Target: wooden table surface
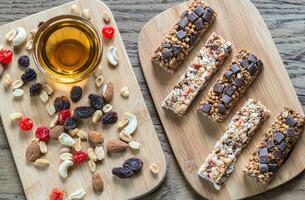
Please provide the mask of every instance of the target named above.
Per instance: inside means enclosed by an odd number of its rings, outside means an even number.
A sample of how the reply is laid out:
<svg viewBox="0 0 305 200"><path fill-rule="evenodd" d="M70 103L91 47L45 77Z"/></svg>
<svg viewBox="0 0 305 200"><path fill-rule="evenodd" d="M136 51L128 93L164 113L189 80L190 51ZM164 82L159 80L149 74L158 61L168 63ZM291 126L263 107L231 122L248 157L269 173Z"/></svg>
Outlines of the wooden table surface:
<svg viewBox="0 0 305 200"><path fill-rule="evenodd" d="M142 27L149 19L168 8L183 1L171 0L103 0L113 12L139 83L144 97L162 145L167 161L167 176L163 184L155 192L141 199L201 199L192 189L185 180L180 170L170 147L156 111L143 75L140 66L137 51L137 42L139 33ZM286 67L304 109L305 107L305 75L305 65L305 24L305 0L251 0L259 10L265 21L270 31ZM25 197L7 140L1 122L0 127L0 200L9 199L25 199ZM70 1L68 0L0 0L0 25L20 19L24 17ZM251 199L290 199L299 200L304 199L305 193L305 171L295 179L280 187Z"/></svg>

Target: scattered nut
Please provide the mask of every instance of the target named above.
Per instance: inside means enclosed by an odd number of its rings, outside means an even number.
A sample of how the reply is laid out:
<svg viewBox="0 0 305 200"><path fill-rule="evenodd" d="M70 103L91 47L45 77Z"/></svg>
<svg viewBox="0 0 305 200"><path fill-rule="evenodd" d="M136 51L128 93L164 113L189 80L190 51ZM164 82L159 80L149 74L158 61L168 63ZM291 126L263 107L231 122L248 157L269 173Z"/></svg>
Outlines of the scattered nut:
<svg viewBox="0 0 305 200"><path fill-rule="evenodd" d="M159 167L154 163L153 162L150 166L150 169L153 174L158 174L159 172Z"/></svg>
<svg viewBox="0 0 305 200"><path fill-rule="evenodd" d="M89 159L94 161L95 163L97 161L97 157L93 149L92 148L88 148L88 152L87 150Z"/></svg>
<svg viewBox="0 0 305 200"><path fill-rule="evenodd" d="M6 73L8 74L5 74L4 78L3 76L3 83L5 88L7 89L11 86L12 82L12 76L11 78L10 74Z"/></svg>
<svg viewBox="0 0 305 200"><path fill-rule="evenodd" d="M12 85L12 89L17 89L22 87L24 83L22 80L17 80L13 82Z"/></svg>
<svg viewBox="0 0 305 200"><path fill-rule="evenodd" d="M55 115L53 119L51 120L50 124L50 128L51 128L55 127L58 123L58 117L59 119L58 115Z"/></svg>
<svg viewBox="0 0 305 200"><path fill-rule="evenodd" d="M24 90L22 89L17 89L13 91L13 96L16 97L22 97L24 94Z"/></svg>
<svg viewBox="0 0 305 200"><path fill-rule="evenodd" d="M123 131L121 131L119 135L121 140L128 143L131 142L132 142L132 136L131 135L126 133Z"/></svg>
<svg viewBox="0 0 305 200"><path fill-rule="evenodd" d="M86 194L86 193L84 189L81 189L69 195L68 200L80 200L85 198Z"/></svg>
<svg viewBox="0 0 305 200"><path fill-rule="evenodd" d="M90 141L92 144L97 145L103 143L104 139L103 135L102 134L102 133L94 131L90 131L88 134L89 143Z"/></svg>
<svg viewBox="0 0 305 200"><path fill-rule="evenodd" d="M34 39L34 38L36 34L38 29L35 28L31 30L30 33L29 39Z"/></svg>
<svg viewBox="0 0 305 200"><path fill-rule="evenodd" d="M41 153L39 143L37 140L33 140L35 141L32 141L30 145L27 147L25 155L27 161L29 162L33 162L37 160L41 155Z"/></svg>
<svg viewBox="0 0 305 200"><path fill-rule="evenodd" d="M21 120L23 118L23 114L18 112L14 112L16 113L12 113L9 117L9 120L12 122L19 120Z"/></svg>
<svg viewBox="0 0 305 200"><path fill-rule="evenodd" d="M99 75L96 79L95 82L97 87L101 87L102 86L104 82L104 78L103 75Z"/></svg>
<svg viewBox="0 0 305 200"><path fill-rule="evenodd" d="M128 144L117 139L112 139L108 140L108 141L106 145L107 151L110 153L118 153L124 151L128 148Z"/></svg>
<svg viewBox="0 0 305 200"><path fill-rule="evenodd" d="M69 135L65 133L63 133L59 136L58 141L59 139L60 143L66 146L73 146L75 144L75 140Z"/></svg>
<svg viewBox="0 0 305 200"><path fill-rule="evenodd" d="M69 135L72 137L75 137L79 131L79 130L80 129L76 128L74 129L73 129L69 131Z"/></svg>
<svg viewBox="0 0 305 200"><path fill-rule="evenodd" d="M50 161L46 159L38 159L34 162L34 166L37 167L46 167L50 165Z"/></svg>
<svg viewBox="0 0 305 200"><path fill-rule="evenodd" d="M118 123L118 129L120 130L124 128L126 125L127 127L128 122L129 123L128 119L124 118L126 119L124 119Z"/></svg>
<svg viewBox="0 0 305 200"><path fill-rule="evenodd" d="M26 50L30 51L31 49L32 51L33 45L33 39L31 39L27 41L26 46Z"/></svg>
<svg viewBox="0 0 305 200"><path fill-rule="evenodd" d="M95 149L95 153L98 160L101 161L105 158L105 153L102 146L96 146Z"/></svg>
<svg viewBox="0 0 305 200"><path fill-rule="evenodd" d="M62 161L67 160L72 160L73 156L71 153L68 152L60 154L60 158Z"/></svg>
<svg viewBox="0 0 305 200"><path fill-rule="evenodd" d="M94 191L98 192L102 192L104 188L104 184L101 176L99 173L94 173L92 176L92 184Z"/></svg>
<svg viewBox="0 0 305 200"><path fill-rule="evenodd" d="M110 102L111 101L113 97L114 89L112 82L110 82L105 84L104 85L102 91L102 95L104 99L106 102Z"/></svg>
<svg viewBox="0 0 305 200"><path fill-rule="evenodd" d="M46 154L48 149L47 150L47 146L45 142L43 141L39 141L40 152L43 154Z"/></svg>
<svg viewBox="0 0 305 200"><path fill-rule="evenodd" d="M47 84L43 84L42 88L50 97L52 95L54 91L53 92L53 88L49 85Z"/></svg>
<svg viewBox="0 0 305 200"><path fill-rule="evenodd" d="M110 23L111 20L109 14L106 12L104 12L103 15L103 19L106 24Z"/></svg>
<svg viewBox="0 0 305 200"><path fill-rule="evenodd" d="M120 92L120 95L125 98L128 98L129 96L129 91L128 87L123 87Z"/></svg>
<svg viewBox="0 0 305 200"><path fill-rule="evenodd" d="M59 136L64 132L64 127L61 125L58 125L54 126L54 127L50 129L50 138L54 140L58 140Z"/></svg>
<svg viewBox="0 0 305 200"><path fill-rule="evenodd" d="M56 111L54 105L52 103L48 103L47 106L47 110L50 116L51 115L52 115L56 113Z"/></svg>
<svg viewBox="0 0 305 200"><path fill-rule="evenodd" d="M69 148L64 147L60 149L60 154L66 153L70 153L71 151L71 149Z"/></svg>
<svg viewBox="0 0 305 200"><path fill-rule="evenodd" d="M14 47L17 47L23 44L27 41L27 35L28 35L26 31L23 27L17 27L16 29L17 33L13 39L12 38L12 43Z"/></svg>
<svg viewBox="0 0 305 200"><path fill-rule="evenodd" d="M105 107L104 105L102 109L104 113L107 113L113 110L111 109L113 108L111 104L106 104Z"/></svg>
<svg viewBox="0 0 305 200"><path fill-rule="evenodd" d="M40 95L40 99L45 103L48 102L49 98L49 96L47 92L43 90L42 90Z"/></svg>
<svg viewBox="0 0 305 200"><path fill-rule="evenodd" d="M94 173L96 170L96 164L93 160L89 160L88 163L90 171Z"/></svg>
<svg viewBox="0 0 305 200"><path fill-rule="evenodd" d="M107 54L107 58L109 63L113 66L117 66L119 63L119 58L117 52L117 48L114 46L110 46L108 49Z"/></svg>
<svg viewBox="0 0 305 200"><path fill-rule="evenodd" d="M81 11L80 8L77 4L73 4L70 9L70 13L76 15L81 15Z"/></svg>
<svg viewBox="0 0 305 200"><path fill-rule="evenodd" d="M83 9L82 12L82 16L87 19L90 20L91 19L90 10L88 9Z"/></svg>
<svg viewBox="0 0 305 200"><path fill-rule="evenodd" d="M101 76L103 72L102 67L102 65L101 64L95 69L94 74L96 78L100 76L100 74Z"/></svg>
<svg viewBox="0 0 305 200"><path fill-rule="evenodd" d="M92 122L95 124L99 122L103 114L104 113L100 110L96 110L92 118Z"/></svg>
<svg viewBox="0 0 305 200"><path fill-rule="evenodd" d="M12 40L16 37L17 33L18 32L14 29L10 31L6 34L5 38L6 37L7 42L12 42Z"/></svg>
<svg viewBox="0 0 305 200"><path fill-rule="evenodd" d="M76 138L75 141L75 143L73 147L74 147L75 151L78 151L76 152L81 151L82 147L81 139L80 138Z"/></svg>
<svg viewBox="0 0 305 200"><path fill-rule="evenodd" d="M128 143L129 147L134 150L139 150L141 145L139 145L141 144L135 141L132 141Z"/></svg>
<svg viewBox="0 0 305 200"><path fill-rule="evenodd" d="M66 178L68 177L68 170L72 165L73 167L73 162L70 160L65 160L60 164L59 169L59 173L61 177L65 179Z"/></svg>
<svg viewBox="0 0 305 200"><path fill-rule="evenodd" d="M77 136L82 140L87 140L88 138L88 134L85 132L81 130L80 129L77 133Z"/></svg>
<svg viewBox="0 0 305 200"><path fill-rule="evenodd" d="M124 116L128 119L128 123L123 129L124 132L131 135L132 134L134 133L137 127L137 118L134 114L130 113L124 113Z"/></svg>

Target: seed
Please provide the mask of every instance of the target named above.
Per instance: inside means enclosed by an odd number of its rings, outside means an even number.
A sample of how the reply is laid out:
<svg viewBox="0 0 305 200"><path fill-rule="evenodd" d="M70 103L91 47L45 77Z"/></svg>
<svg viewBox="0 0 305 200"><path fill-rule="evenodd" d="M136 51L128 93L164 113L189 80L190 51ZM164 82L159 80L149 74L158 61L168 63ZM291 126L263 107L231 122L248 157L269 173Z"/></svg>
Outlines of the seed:
<svg viewBox="0 0 305 200"><path fill-rule="evenodd" d="M104 82L104 78L103 75L99 75L96 79L95 82L97 87L101 87L102 86Z"/></svg>
<svg viewBox="0 0 305 200"><path fill-rule="evenodd" d="M60 154L60 158L62 161L67 160L72 160L73 155L71 153L68 152Z"/></svg>
<svg viewBox="0 0 305 200"><path fill-rule="evenodd" d="M38 29L35 28L30 31L30 35L29 39L34 39L34 38L36 34Z"/></svg>
<svg viewBox="0 0 305 200"><path fill-rule="evenodd" d="M128 87L123 87L120 92L120 95L125 98L128 98L129 96L129 91Z"/></svg>
<svg viewBox="0 0 305 200"><path fill-rule="evenodd" d="M20 97L24 95L24 90L22 89L17 89L13 91L13 96L16 97Z"/></svg>
<svg viewBox="0 0 305 200"><path fill-rule="evenodd" d="M88 163L90 171L94 173L96 170L96 164L93 160L89 160Z"/></svg>
<svg viewBox="0 0 305 200"><path fill-rule="evenodd" d="M69 135L73 137L75 137L79 131L79 129L75 128L76 129L69 130Z"/></svg>
<svg viewBox="0 0 305 200"><path fill-rule="evenodd" d="M47 106L47 110L50 116L51 115L52 115L56 113L56 111L54 105L52 103L48 103Z"/></svg>
<svg viewBox="0 0 305 200"><path fill-rule="evenodd" d="M82 140L87 140L88 138L88 134L82 130L80 130L77 132L77 136Z"/></svg>
<svg viewBox="0 0 305 200"><path fill-rule="evenodd" d="M134 150L139 150L140 148L140 143L133 141L132 141L128 143L129 147Z"/></svg>
<svg viewBox="0 0 305 200"><path fill-rule="evenodd" d="M111 109L113 108L111 104L106 104L105 107L104 105L102 109L104 113L107 113L113 110Z"/></svg>
<svg viewBox="0 0 305 200"><path fill-rule="evenodd" d="M153 162L150 166L150 169L153 174L158 174L159 172L159 167L154 163Z"/></svg>
<svg viewBox="0 0 305 200"><path fill-rule="evenodd" d="M56 116L51 120L50 124L50 128L52 128L57 125L59 117L58 119L58 115L54 115Z"/></svg>
<svg viewBox="0 0 305 200"><path fill-rule="evenodd" d="M83 17L89 20L91 19L90 10L88 9L83 9L82 14Z"/></svg>
<svg viewBox="0 0 305 200"><path fill-rule="evenodd" d="M129 143L132 142L132 136L131 135L126 133L123 131L121 131L119 135L120 135L120 139L125 142Z"/></svg>
<svg viewBox="0 0 305 200"><path fill-rule="evenodd" d="M47 101L48 103L49 97L49 96L46 91L42 90L40 95L39 95L42 102L46 103Z"/></svg>
<svg viewBox="0 0 305 200"><path fill-rule="evenodd" d="M103 114L104 113L100 110L96 110L92 118L92 122L95 124L99 122Z"/></svg>
<svg viewBox="0 0 305 200"><path fill-rule="evenodd" d="M51 86L47 84L43 84L42 89L43 87L44 92L45 90L46 92L50 97L53 93L54 92L52 87Z"/></svg>
<svg viewBox="0 0 305 200"><path fill-rule="evenodd" d="M11 78L10 74L5 74L5 76L3 78L3 83L5 88L7 89L11 86L12 82L12 76Z"/></svg>
<svg viewBox="0 0 305 200"><path fill-rule="evenodd" d="M102 75L103 70L102 69L102 65L100 65L95 69L94 73L95 77L100 77L98 76Z"/></svg>
<svg viewBox="0 0 305 200"><path fill-rule="evenodd" d="M16 113L12 113L9 117L9 120L12 122L17 120L21 120L23 118L23 114L22 113L14 112Z"/></svg>
<svg viewBox="0 0 305 200"><path fill-rule="evenodd" d="M102 146L96 146L95 151L96 156L99 161L103 160L105 157L105 153Z"/></svg>
<svg viewBox="0 0 305 200"><path fill-rule="evenodd" d="M60 154L67 153L71 152L71 149L69 148L64 147L60 149Z"/></svg>
<svg viewBox="0 0 305 200"><path fill-rule="evenodd" d="M33 39L31 39L27 41L26 46L26 50L30 51L31 49L32 51L33 45Z"/></svg>
<svg viewBox="0 0 305 200"><path fill-rule="evenodd" d="M75 141L74 147L75 151L79 152L80 150L81 152L82 146L81 139L80 138L76 138Z"/></svg>
<svg viewBox="0 0 305 200"><path fill-rule="evenodd" d="M39 144L40 149L41 153L46 154L47 152L47 146L45 142L44 141L40 141Z"/></svg>
<svg viewBox="0 0 305 200"><path fill-rule="evenodd" d="M50 165L50 162L46 159L38 159L34 162L34 166L37 167L46 167Z"/></svg>
<svg viewBox="0 0 305 200"><path fill-rule="evenodd" d="M23 85L23 81L19 80L17 80L13 82L12 85L12 89L17 89L22 87Z"/></svg>
<svg viewBox="0 0 305 200"><path fill-rule="evenodd" d="M103 15L103 19L106 24L110 23L111 20L109 14L106 12L104 12Z"/></svg>
<svg viewBox="0 0 305 200"><path fill-rule="evenodd" d="M88 148L88 152L87 150L89 159L94 161L95 163L97 161L97 157L93 149L94 148Z"/></svg>
<svg viewBox="0 0 305 200"><path fill-rule="evenodd" d="M126 119L124 119L118 123L118 129L120 130L124 128L126 125L127 127L127 125L129 122L129 120L125 118Z"/></svg>

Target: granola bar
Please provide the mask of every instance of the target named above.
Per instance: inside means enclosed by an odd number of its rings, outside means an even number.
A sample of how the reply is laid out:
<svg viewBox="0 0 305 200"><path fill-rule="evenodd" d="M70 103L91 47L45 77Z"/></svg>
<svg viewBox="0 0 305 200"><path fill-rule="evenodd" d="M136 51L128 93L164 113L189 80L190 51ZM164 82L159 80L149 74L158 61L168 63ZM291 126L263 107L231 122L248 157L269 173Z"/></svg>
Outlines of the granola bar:
<svg viewBox="0 0 305 200"><path fill-rule="evenodd" d="M188 7L187 10L182 13L180 19L165 37L161 43L154 52L152 59L152 62L159 66L163 69L168 72L173 73L179 63L181 63L187 56L199 39L207 29L214 21L216 17L215 11L209 7L201 0L193 0Z"/></svg>
<svg viewBox="0 0 305 200"><path fill-rule="evenodd" d="M202 49L198 53L194 60L192 61L185 74L182 75L178 83L174 87L163 103L162 107L169 109L181 116L184 115L193 100L201 89L202 89L207 85L208 81L217 70L231 51L231 42L225 40L215 33L212 33L208 40Z"/></svg>
<svg viewBox="0 0 305 200"><path fill-rule="evenodd" d="M249 86L257 76L263 67L263 62L254 55L247 50L243 49L238 52L235 58L232 62L224 71L220 77L209 91L206 97L201 101L199 106L199 110L206 115L217 122L222 122L232 108L241 97L246 91Z"/></svg>
<svg viewBox="0 0 305 200"><path fill-rule="evenodd" d="M253 99L249 99L240 110L234 115L225 132L221 138L216 144L212 152L210 153L198 172L199 176L213 183L215 188L219 190L222 184L226 181L229 176L234 170L237 157L241 152L244 147L248 144L255 132L255 131L260 125L269 115L269 110L263 105L260 102Z"/></svg>
<svg viewBox="0 0 305 200"><path fill-rule="evenodd" d="M244 170L246 174L253 178L256 182L267 183L270 181L276 172L285 161L294 146L303 132L304 126L304 117L299 113L291 109L284 107L271 126L271 127L268 131L263 137L262 141L257 147L255 151L251 156Z"/></svg>

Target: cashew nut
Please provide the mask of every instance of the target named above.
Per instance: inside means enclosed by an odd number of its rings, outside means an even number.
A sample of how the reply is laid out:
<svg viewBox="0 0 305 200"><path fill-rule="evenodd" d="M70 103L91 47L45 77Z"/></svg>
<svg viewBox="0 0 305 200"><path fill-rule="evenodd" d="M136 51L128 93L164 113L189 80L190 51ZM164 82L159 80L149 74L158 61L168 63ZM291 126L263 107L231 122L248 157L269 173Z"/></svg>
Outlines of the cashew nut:
<svg viewBox="0 0 305 200"><path fill-rule="evenodd" d="M114 46L110 46L107 53L107 57L108 61L111 65L116 66L119 64L119 59L117 53L117 48Z"/></svg>
<svg viewBox="0 0 305 200"><path fill-rule="evenodd" d="M19 46L23 44L27 41L27 37L28 35L26 31L23 27L17 27L16 30L17 33L13 39L12 38L12 43L14 47L15 47Z"/></svg>
<svg viewBox="0 0 305 200"><path fill-rule="evenodd" d="M68 176L68 170L72 165L73 167L73 162L70 160L65 160L60 164L59 169L59 173L62 178L67 178Z"/></svg>
<svg viewBox="0 0 305 200"><path fill-rule="evenodd" d="M79 200L84 199L84 198L86 194L85 190L83 189L79 189L81 190L76 191L73 193L69 195L68 200Z"/></svg>
<svg viewBox="0 0 305 200"><path fill-rule="evenodd" d="M131 135L132 134L134 133L137 127L137 118L134 114L130 113L124 113L124 115L128 120L128 124L124 127L122 131L126 133Z"/></svg>
<svg viewBox="0 0 305 200"><path fill-rule="evenodd" d="M16 37L17 33L18 32L14 29L10 31L5 35L7 36L5 36L7 41L9 42L13 42L11 41Z"/></svg>
<svg viewBox="0 0 305 200"><path fill-rule="evenodd" d="M73 146L75 144L75 140L69 135L65 133L63 133L59 136L58 141L59 139L60 143L66 146Z"/></svg>

